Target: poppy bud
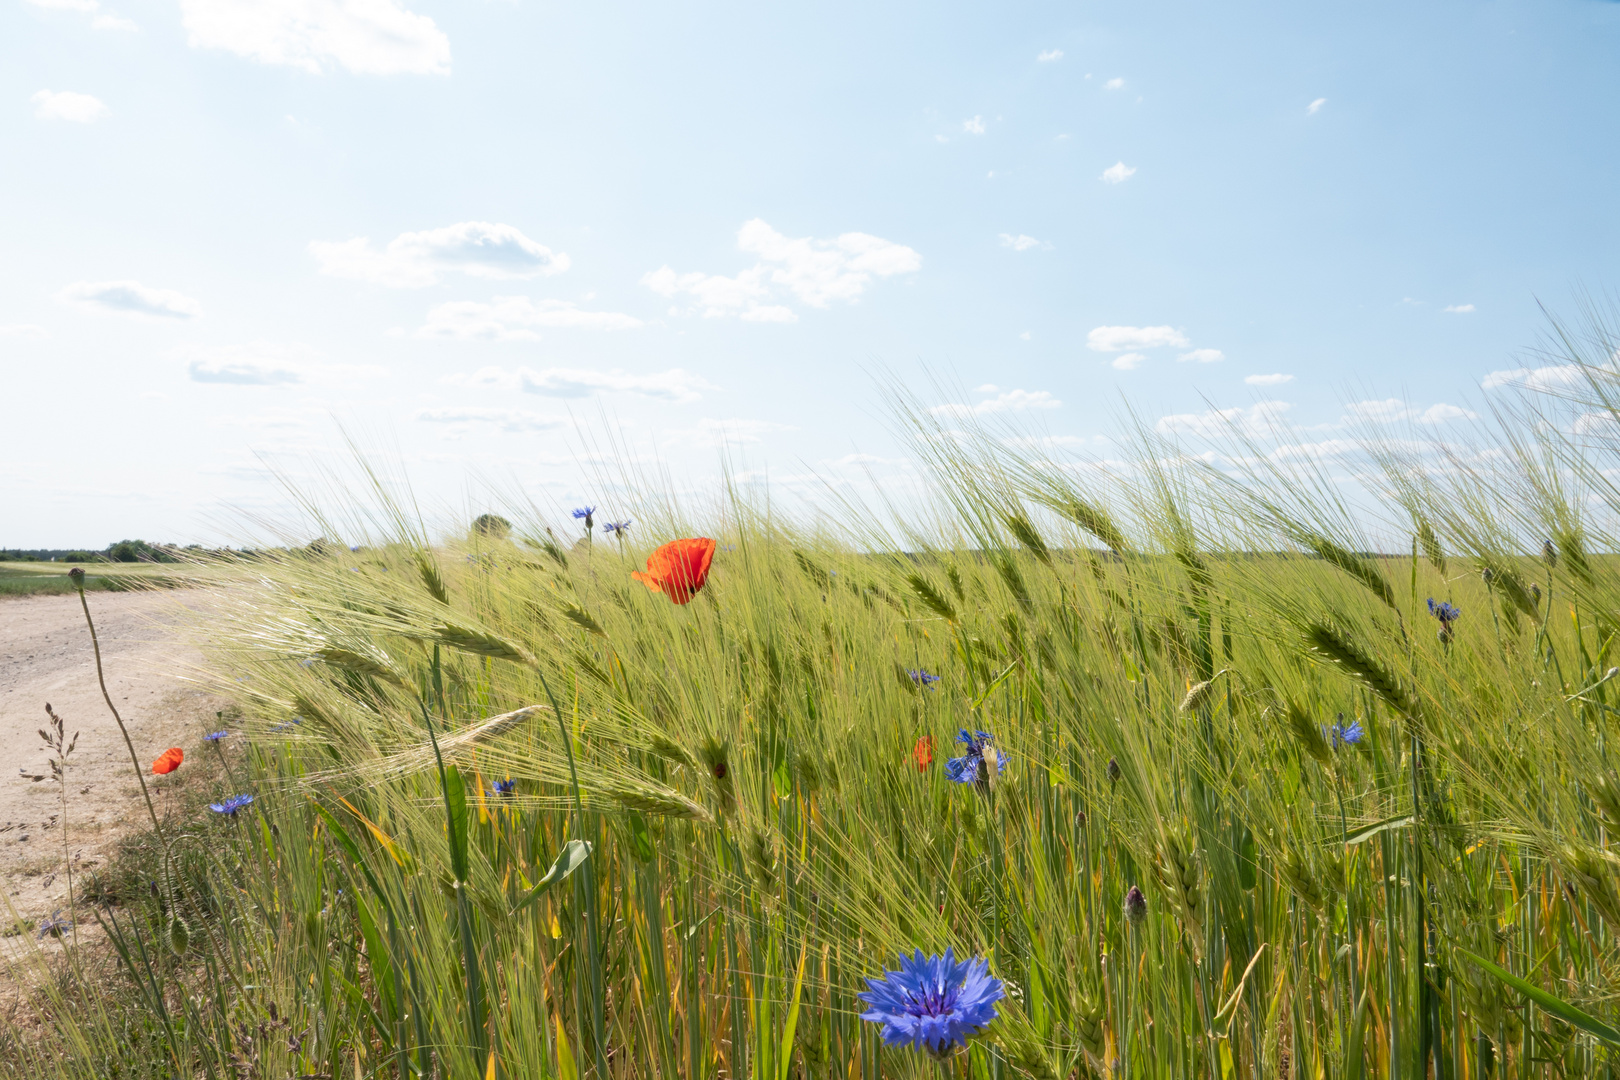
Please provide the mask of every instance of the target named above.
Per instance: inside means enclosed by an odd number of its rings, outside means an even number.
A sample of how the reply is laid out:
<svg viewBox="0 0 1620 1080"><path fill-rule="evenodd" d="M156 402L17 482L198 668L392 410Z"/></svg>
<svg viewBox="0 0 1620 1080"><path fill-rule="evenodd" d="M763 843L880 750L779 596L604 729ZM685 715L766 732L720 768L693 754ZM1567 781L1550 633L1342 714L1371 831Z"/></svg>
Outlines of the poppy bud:
<svg viewBox="0 0 1620 1080"><path fill-rule="evenodd" d="M1543 561L1550 568L1556 566L1558 556L1558 552L1552 541L1549 539L1544 541L1541 552Z"/></svg>
<svg viewBox="0 0 1620 1080"><path fill-rule="evenodd" d="M1106 771L1108 779L1111 784L1115 784L1121 779L1122 771L1118 763L1116 758L1111 758L1108 763Z"/></svg>
<svg viewBox="0 0 1620 1080"><path fill-rule="evenodd" d="M170 919L167 929L167 942L170 949L176 956L184 956L189 948L189 928L183 919L176 914Z"/></svg>
<svg viewBox="0 0 1620 1080"><path fill-rule="evenodd" d="M84 584L85 573L81 567L73 567L69 572L69 577L76 589L82 592Z"/></svg>

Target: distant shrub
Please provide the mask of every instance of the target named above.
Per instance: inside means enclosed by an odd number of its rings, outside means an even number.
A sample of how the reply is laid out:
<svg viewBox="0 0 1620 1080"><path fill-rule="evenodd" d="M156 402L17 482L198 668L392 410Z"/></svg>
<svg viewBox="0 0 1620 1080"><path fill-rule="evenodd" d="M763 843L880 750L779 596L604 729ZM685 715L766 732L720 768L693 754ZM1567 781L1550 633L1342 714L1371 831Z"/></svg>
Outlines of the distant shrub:
<svg viewBox="0 0 1620 1080"><path fill-rule="evenodd" d="M505 539L511 532L512 524L508 519L495 514L485 513L475 519L472 526L474 532L497 539Z"/></svg>
<svg viewBox="0 0 1620 1080"><path fill-rule="evenodd" d="M138 539L125 539L108 546L107 556L111 561L127 563L136 562L176 562L171 546L157 545Z"/></svg>

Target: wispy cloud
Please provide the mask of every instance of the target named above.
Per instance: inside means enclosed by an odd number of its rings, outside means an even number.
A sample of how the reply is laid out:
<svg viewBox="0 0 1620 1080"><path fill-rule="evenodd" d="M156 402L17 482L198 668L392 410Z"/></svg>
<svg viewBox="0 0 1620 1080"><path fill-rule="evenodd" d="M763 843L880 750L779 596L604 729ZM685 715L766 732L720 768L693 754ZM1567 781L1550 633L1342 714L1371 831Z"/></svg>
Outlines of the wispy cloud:
<svg viewBox="0 0 1620 1080"><path fill-rule="evenodd" d="M137 29L137 25L130 20L102 10L98 0L25 0L30 6L50 10L68 11L92 15L91 28L95 30L109 30L132 31Z"/></svg>
<svg viewBox="0 0 1620 1080"><path fill-rule="evenodd" d="M1133 370L1140 366L1147 358L1143 353L1129 352L1114 358L1111 362L1112 367L1119 370Z"/></svg>
<svg viewBox="0 0 1620 1080"><path fill-rule="evenodd" d="M1120 160L1114 165L1105 169L1101 175L1102 180L1111 184L1119 184L1131 177L1137 171L1136 167L1128 166Z"/></svg>
<svg viewBox="0 0 1620 1080"><path fill-rule="evenodd" d="M1391 399L1362 401L1348 405L1346 421L1385 425L1405 421L1410 421L1425 424L1437 424L1460 419L1477 419L1477 414L1465 408L1441 402L1424 409L1419 409L1400 399Z"/></svg>
<svg viewBox="0 0 1620 1080"><path fill-rule="evenodd" d="M1047 391L1026 391L1019 388L998 393L994 396L974 404L953 403L936 406L929 410L933 415L963 417L981 416L1012 411L1023 411L1029 409L1048 409L1060 407L1062 403ZM981 392L990 389L995 388L981 388Z"/></svg>
<svg viewBox="0 0 1620 1080"><path fill-rule="evenodd" d="M1043 63L1048 63L1057 61L1062 59L1064 55L1062 49L1052 49L1040 52L1037 57L1037 61Z"/></svg>
<svg viewBox="0 0 1620 1080"><path fill-rule="evenodd" d="M395 0L181 0L181 16L191 47L223 49L266 64L293 66L314 73L340 67L362 75L420 74L450 74L450 43L431 18L410 12Z"/></svg>
<svg viewBox="0 0 1620 1080"><path fill-rule="evenodd" d="M525 279L562 273L571 265L568 256L537 243L509 224L470 221L430 230L400 234L381 251L373 249L367 237L338 242L312 241L308 246L323 274L398 288L417 288L435 284L445 272L489 279Z"/></svg>
<svg viewBox="0 0 1620 1080"><path fill-rule="evenodd" d="M1448 305L1441 310L1446 313L1455 313L1459 314L1472 313L1476 310L1474 304L1470 303L1456 305Z"/></svg>
<svg viewBox="0 0 1620 1080"><path fill-rule="evenodd" d="M545 396L564 398L580 398L603 392L624 393L678 403L699 401L702 391L715 389L710 383L695 374L679 368L643 374L630 373L615 369L606 371L571 368L549 368L538 370L525 367L511 369L489 366L471 373L450 375L443 380L447 383L472 388L513 390Z"/></svg>
<svg viewBox="0 0 1620 1080"><path fill-rule="evenodd" d="M1307 115L1315 115L1327 102L1327 98L1318 98L1310 102L1307 108Z"/></svg>
<svg viewBox="0 0 1620 1080"><path fill-rule="evenodd" d="M201 306L198 301L173 290L150 288L135 281L112 281L108 282L80 282L69 286L57 294L58 300L94 312L127 315L146 319L187 321L201 316Z"/></svg>
<svg viewBox="0 0 1620 1080"><path fill-rule="evenodd" d="M1246 435L1263 435L1271 432L1284 414L1292 408L1290 403L1278 401L1264 401L1247 408L1238 407L1194 413L1166 415L1156 423L1155 430L1161 434L1184 434L1199 437L1214 437L1226 434L1234 430Z"/></svg>
<svg viewBox="0 0 1620 1080"><path fill-rule="evenodd" d="M723 419L705 418L699 421L694 429L674 433L677 437L682 436L699 446L714 447L759 442L767 435L774 432L793 430L793 426L765 420L736 418Z"/></svg>
<svg viewBox="0 0 1620 1080"><path fill-rule="evenodd" d="M34 105L36 117L43 120L55 120L76 123L88 124L109 115L110 111L100 100L91 95L67 91L54 91L43 89L33 94L30 99Z"/></svg>
<svg viewBox="0 0 1620 1080"><path fill-rule="evenodd" d="M1272 386L1285 384L1294 380L1294 376L1290 374L1274 373L1272 374L1255 374L1246 376L1244 382L1249 385L1260 386Z"/></svg>
<svg viewBox="0 0 1620 1080"><path fill-rule="evenodd" d="M1024 251L1039 248L1051 248L1050 244L1024 234L1015 235L1006 233L999 234L1001 246L1016 251Z"/></svg>
<svg viewBox="0 0 1620 1080"><path fill-rule="evenodd" d="M671 308L673 315L699 314L709 318L735 316L747 321L770 322L796 322L797 314L786 305L770 301L784 299L783 292L811 307L826 308L833 301L855 302L873 279L914 272L921 266L921 256L911 248L866 233L846 233L830 240L785 237L759 218L744 223L738 234L739 250L757 256L760 262L732 277L694 272L678 273L667 265L644 275L640 282L656 293L669 298L688 297L694 302L690 308Z"/></svg>
<svg viewBox="0 0 1620 1080"><path fill-rule="evenodd" d="M975 116L963 121L962 126L962 130L966 133L976 135L983 135L986 131L986 127L981 116Z"/></svg>
<svg viewBox="0 0 1620 1080"><path fill-rule="evenodd" d="M450 425L455 429L463 431L476 427L492 427L506 432L521 433L556 430L566 426L567 420L518 409L466 407L419 408L413 415L413 419L422 422Z"/></svg>
<svg viewBox="0 0 1620 1080"><path fill-rule="evenodd" d="M492 302L458 301L441 304L430 309L425 323L414 332L417 338L498 341L531 341L539 339L538 328L555 328L613 330L633 329L642 325L641 319L622 313L584 310L569 301L545 299L536 302L520 297L496 297Z"/></svg>
<svg viewBox="0 0 1620 1080"><path fill-rule="evenodd" d="M1585 369L1578 365L1570 364L1494 371L1485 376L1481 385L1486 389L1511 387L1545 391L1577 385L1586 381Z"/></svg>
<svg viewBox="0 0 1620 1080"><path fill-rule="evenodd" d="M192 382L247 386L330 385L353 385L368 379L387 376L387 369L376 365L329 363L315 350L303 344L282 344L259 341L247 344L194 350L189 354L188 373Z"/></svg>
<svg viewBox="0 0 1620 1080"><path fill-rule="evenodd" d="M1142 327L1128 326L1099 326L1090 331L1087 336L1088 349L1101 352L1116 352L1161 347L1186 348L1191 344L1181 332L1168 325Z"/></svg>
<svg viewBox="0 0 1620 1080"><path fill-rule="evenodd" d="M1106 81L1103 88L1108 91L1116 91L1122 89L1125 85L1125 80L1119 76Z"/></svg>
<svg viewBox="0 0 1620 1080"><path fill-rule="evenodd" d="M1221 350L1210 348L1198 348L1177 356L1178 362L1214 363L1222 361L1226 358Z"/></svg>

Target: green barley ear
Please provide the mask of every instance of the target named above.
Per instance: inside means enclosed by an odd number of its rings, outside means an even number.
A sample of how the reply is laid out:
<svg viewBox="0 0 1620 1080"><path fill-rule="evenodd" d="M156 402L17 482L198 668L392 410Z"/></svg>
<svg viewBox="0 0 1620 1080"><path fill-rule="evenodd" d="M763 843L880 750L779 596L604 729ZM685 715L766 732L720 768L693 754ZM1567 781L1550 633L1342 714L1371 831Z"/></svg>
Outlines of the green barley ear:
<svg viewBox="0 0 1620 1080"><path fill-rule="evenodd" d="M1500 592L1504 599L1538 625L1542 622L1538 603L1516 572L1506 565L1493 560L1482 567L1482 577L1490 587ZM1510 609L1504 608L1504 615Z"/></svg>
<svg viewBox="0 0 1620 1080"><path fill-rule="evenodd" d="M449 597L447 586L437 565L431 555L419 550L415 555L415 560L422 583L433 598L441 604L449 606Z"/></svg>
<svg viewBox="0 0 1620 1080"><path fill-rule="evenodd" d="M1299 741L1303 750L1324 765L1331 763L1332 753L1322 730L1303 708L1290 699L1286 708L1286 720L1290 731Z"/></svg>
<svg viewBox="0 0 1620 1080"><path fill-rule="evenodd" d="M735 793L729 760L728 746L711 736L705 740L698 752L698 758L706 768L713 783L720 800L722 814L730 814L736 809Z"/></svg>
<svg viewBox="0 0 1620 1080"><path fill-rule="evenodd" d="M522 664L533 663L532 657L517 645L497 636L452 623L441 623L432 627L433 637L444 644L465 652Z"/></svg>
<svg viewBox="0 0 1620 1080"><path fill-rule="evenodd" d="M830 585L830 574L801 551L794 550L793 555L802 572L814 583L820 588L827 589Z"/></svg>
<svg viewBox="0 0 1620 1080"><path fill-rule="evenodd" d="M1005 584L1019 602L1026 605L1030 603L1029 592L1013 558L1007 553L991 555L991 560Z"/></svg>
<svg viewBox="0 0 1620 1080"><path fill-rule="evenodd" d="M1328 903L1328 895L1306 861L1297 850L1290 848L1279 864L1280 873L1289 888L1297 898L1320 913Z"/></svg>
<svg viewBox="0 0 1620 1080"><path fill-rule="evenodd" d="M1051 565L1051 554L1044 541L1035 530L1028 518L1021 513L1003 514L1003 521L1018 542L1041 562L1047 565Z"/></svg>
<svg viewBox="0 0 1620 1080"><path fill-rule="evenodd" d="M1037 1041L1005 1034L995 1041L1001 1045L1009 1063L1022 1075L1038 1080L1060 1080L1059 1074L1051 1063L1045 1051Z"/></svg>
<svg viewBox="0 0 1620 1080"><path fill-rule="evenodd" d="M1213 687L1216 680L1227 672L1223 671L1217 673L1209 679L1195 684L1191 686L1179 705L1180 712L1191 713L1201 710L1209 701L1213 695Z"/></svg>
<svg viewBox="0 0 1620 1080"><path fill-rule="evenodd" d="M774 888L777 868L777 853L772 838L759 828L750 829L747 852L751 868L762 887L768 889Z"/></svg>
<svg viewBox="0 0 1620 1080"><path fill-rule="evenodd" d="M567 569L567 558L553 539L541 539L527 535L521 537L522 542L528 546L542 551L550 557L563 569Z"/></svg>
<svg viewBox="0 0 1620 1080"><path fill-rule="evenodd" d="M573 602L565 602L560 606L564 615L585 631L604 638L608 635L595 618L590 615L583 607Z"/></svg>
<svg viewBox="0 0 1620 1080"><path fill-rule="evenodd" d="M405 677L398 670L389 656L379 648L359 646L352 648L329 645L316 650L314 655L328 665L359 674L374 677L403 688L406 684Z"/></svg>
<svg viewBox="0 0 1620 1080"><path fill-rule="evenodd" d="M1073 1021L1074 1033L1093 1068L1101 1073L1107 1045L1107 1033L1103 1022L1106 1010L1103 999L1081 992L1075 1005Z"/></svg>
<svg viewBox="0 0 1620 1080"><path fill-rule="evenodd" d="M1202 959L1201 884L1202 874L1196 840L1189 830L1178 826L1167 831L1156 853L1154 869L1161 888L1166 894L1180 921L1196 959Z"/></svg>
<svg viewBox="0 0 1620 1080"><path fill-rule="evenodd" d="M1443 576L1446 572L1446 561L1438 538L1429 522L1425 519L1420 519L1418 527L1417 539L1425 557L1436 570Z"/></svg>
<svg viewBox="0 0 1620 1080"><path fill-rule="evenodd" d="M1303 532L1297 537L1301 544L1325 562L1339 569L1359 582L1392 609L1397 608L1393 589L1385 577L1371 561L1345 548L1324 536L1311 532Z"/></svg>
<svg viewBox="0 0 1620 1080"><path fill-rule="evenodd" d="M1620 858L1612 854L1574 845L1566 845L1559 852L1557 862L1565 877L1613 928L1620 929L1620 894L1616 888L1616 880L1620 875Z"/></svg>
<svg viewBox="0 0 1620 1080"><path fill-rule="evenodd" d="M1613 823L1620 824L1620 781L1611 773L1599 777L1587 788L1593 801L1607 818Z"/></svg>
<svg viewBox="0 0 1620 1080"><path fill-rule="evenodd" d="M941 593L921 573L912 573L907 578L907 583L914 594L925 607L952 624L957 621L957 611L947 598Z"/></svg>
<svg viewBox="0 0 1620 1080"><path fill-rule="evenodd" d="M695 765L696 761L689 752L662 732L654 732L647 738L647 749L658 756L673 762L690 767Z"/></svg>
<svg viewBox="0 0 1620 1080"><path fill-rule="evenodd" d="M1078 526L1101 541L1117 555L1125 554L1126 542L1122 534L1105 511L1096 506L1075 497L1071 497L1058 505L1051 507L1065 515Z"/></svg>
<svg viewBox="0 0 1620 1080"><path fill-rule="evenodd" d="M965 603L965 590L960 572L955 563L946 565L945 574L958 603Z"/></svg>
<svg viewBox="0 0 1620 1080"><path fill-rule="evenodd" d="M1593 574L1585 552L1581 531L1577 528L1556 530L1553 539L1569 573L1584 585L1593 585Z"/></svg>
<svg viewBox="0 0 1620 1080"><path fill-rule="evenodd" d="M1392 673L1350 636L1327 619L1307 621L1301 628L1307 647L1319 660L1336 665L1349 676L1361 682L1405 717L1416 719L1420 714L1420 707Z"/></svg>
<svg viewBox="0 0 1620 1080"><path fill-rule="evenodd" d="M622 808L650 815L688 820L707 824L714 821L713 815L698 803L670 789L648 782L614 779L594 786L607 798Z"/></svg>

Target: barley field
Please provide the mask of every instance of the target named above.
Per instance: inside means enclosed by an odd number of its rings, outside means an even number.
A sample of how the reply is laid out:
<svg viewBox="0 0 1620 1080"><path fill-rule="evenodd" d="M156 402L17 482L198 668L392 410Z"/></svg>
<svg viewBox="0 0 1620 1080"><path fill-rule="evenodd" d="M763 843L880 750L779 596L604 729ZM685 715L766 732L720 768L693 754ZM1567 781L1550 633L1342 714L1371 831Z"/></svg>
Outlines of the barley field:
<svg viewBox="0 0 1620 1080"><path fill-rule="evenodd" d="M220 763L217 804L164 821L147 849L149 894L76 914L104 925L112 973L91 980L70 959L28 985L42 1025L6 1033L6 1075L83 1077L824 1078L1515 1078L1612 1075L1618 1031L1620 780L1606 750L1619 704L1620 567L1613 554L1616 374L1584 350L1561 394L1517 398L1467 448L1370 437L1356 497L1321 456L1267 452L1253 433L1231 432L1224 470L1141 430L1130 462L1060 468L1031 441L939 416L897 391L890 403L927 475L927 498L874 507L834 497L811 523L783 518L738 486L700 510L655 483L622 485L587 518L522 511L453 536L429 535L406 496L383 481L309 508L326 543L206 567L226 597L199 627L215 684L241 705L220 738L186 751Z"/></svg>

